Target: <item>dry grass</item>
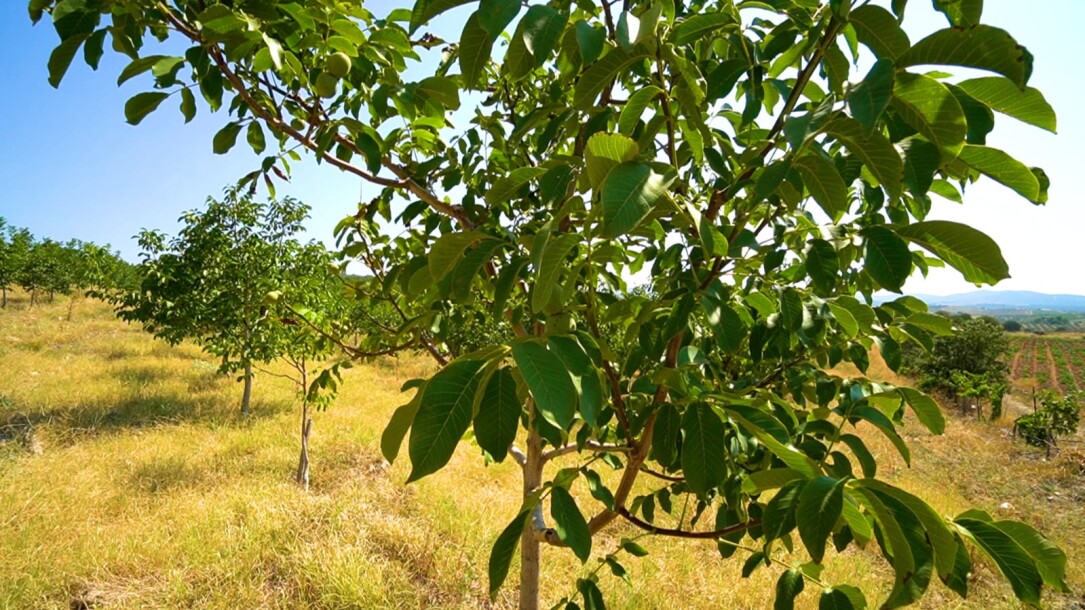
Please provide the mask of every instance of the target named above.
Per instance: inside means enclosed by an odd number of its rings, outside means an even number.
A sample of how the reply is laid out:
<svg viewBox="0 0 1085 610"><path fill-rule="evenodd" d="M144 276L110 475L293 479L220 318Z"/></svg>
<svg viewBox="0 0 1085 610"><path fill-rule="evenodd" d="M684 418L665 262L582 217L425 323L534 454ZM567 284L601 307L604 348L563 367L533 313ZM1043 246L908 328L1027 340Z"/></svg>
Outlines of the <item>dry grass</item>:
<svg viewBox="0 0 1085 610"><path fill-rule="evenodd" d="M406 487L407 463L384 464L376 446L391 411L403 401L398 389L403 380L429 372L425 359L388 360L349 371L345 391L327 412L318 413L312 439L313 485L305 494L290 482L297 455L297 416L290 387L271 376L257 380L255 416L246 421L237 417L238 385L214 374L214 364L192 346L168 347L113 319L105 306L89 301L77 306L73 323L64 321L66 304L0 311L0 608L486 608L486 562L493 539L517 510L519 481L514 465L484 465L477 449L464 442L445 471ZM1006 441L1001 428L965 422L938 439L909 427L916 463L907 470L878 437L866 435L888 475L950 515L972 504L994 511L1005 501L1014 507L1000 512L1036 523L1064 545L1071 557L1070 578L1079 600L1085 576L1075 559L1083 553L1082 477L1068 465L1045 463ZM611 608L769 608L777 570L760 570L747 580L740 579L741 557L722 562L711 544L663 539L642 539L652 553L642 560L624 560L632 585L608 574L600 581ZM873 551L852 551L830 559L826 580L859 584L875 599L885 593L892 575ZM1009 589L980 567L974 597L962 604L937 583L924 607L1014 608ZM569 551L546 550L543 583L544 599L553 602L572 591L574 580L596 566L581 567ZM613 550L629 529L616 529L596 538L597 556ZM511 606L516 568L495 607ZM802 607L816 606L817 592L809 589L799 600Z"/></svg>

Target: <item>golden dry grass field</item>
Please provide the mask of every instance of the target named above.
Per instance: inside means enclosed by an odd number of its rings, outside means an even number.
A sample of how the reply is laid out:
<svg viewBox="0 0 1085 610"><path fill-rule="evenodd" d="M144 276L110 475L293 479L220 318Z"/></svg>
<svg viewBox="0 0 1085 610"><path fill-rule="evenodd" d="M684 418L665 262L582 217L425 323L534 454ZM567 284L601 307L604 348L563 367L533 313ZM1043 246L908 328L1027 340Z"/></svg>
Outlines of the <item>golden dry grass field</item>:
<svg viewBox="0 0 1085 610"><path fill-rule="evenodd" d="M289 383L264 374L254 388L254 416L244 420L238 416L239 384L216 375L214 363L193 346L170 347L113 318L107 306L88 300L76 305L73 322L64 320L68 304L59 302L29 310L19 299L0 313L0 608L315 608L508 608L514 603L516 568L495 604L486 599L486 564L492 541L518 509L519 475L511 464L485 465L476 446L464 441L446 470L406 487L407 463L385 464L378 450L378 438L392 411L404 400L397 390L404 380L429 372L425 359L386 360L347 371L345 389L328 411L317 413L311 442L312 488L306 493L291 482L298 451L298 413ZM886 442L864 430L888 477L952 515L971 505L1040 526L1067 551L1072 594L1047 597L1053 607L1082 608L1085 572L1079 559L1085 554L1085 478L1066 457L1048 462L1009 440L1005 426L953 420L945 437L930 437L916 425L905 432L913 448L913 468L906 469ZM626 561L631 585L607 573L600 580L610 608L770 608L778 568L760 569L749 579L740 579L741 555L723 562L711 543L641 538L650 556ZM828 557L824 581L859 584L874 603L887 592L893 576L872 547ZM966 602L935 582L922 608L1016 608L1009 586L994 578L989 565L979 564ZM574 578L598 567L593 561L582 567L567 548L544 551L543 600L553 602L573 592ZM636 531L617 529L597 538L595 548L600 557ZM815 607L818 593L810 587L798 599L800 607Z"/></svg>

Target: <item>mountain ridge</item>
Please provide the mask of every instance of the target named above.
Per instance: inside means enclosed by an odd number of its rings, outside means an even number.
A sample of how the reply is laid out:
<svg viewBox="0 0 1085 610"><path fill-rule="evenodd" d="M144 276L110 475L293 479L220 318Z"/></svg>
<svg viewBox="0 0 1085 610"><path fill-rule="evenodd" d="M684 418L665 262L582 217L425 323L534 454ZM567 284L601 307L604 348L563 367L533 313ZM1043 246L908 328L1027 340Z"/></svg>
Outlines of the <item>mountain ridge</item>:
<svg viewBox="0 0 1085 610"><path fill-rule="evenodd" d="M1051 294L1032 291L1003 291L982 289L969 292L945 295L910 294L922 300L934 309L940 306L947 307L992 309L1037 309L1057 311L1085 311L1085 295L1065 294Z"/></svg>

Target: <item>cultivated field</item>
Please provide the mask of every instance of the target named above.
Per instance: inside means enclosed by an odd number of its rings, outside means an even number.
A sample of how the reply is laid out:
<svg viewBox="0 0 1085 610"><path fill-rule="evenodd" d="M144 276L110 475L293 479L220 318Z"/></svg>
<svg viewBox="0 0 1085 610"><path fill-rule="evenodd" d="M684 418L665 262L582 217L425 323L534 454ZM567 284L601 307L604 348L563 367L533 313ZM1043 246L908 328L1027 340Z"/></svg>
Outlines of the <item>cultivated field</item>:
<svg viewBox="0 0 1085 610"><path fill-rule="evenodd" d="M107 308L90 300L77 305L73 322L64 322L67 303L27 310L21 301L0 314L0 608L507 608L513 602L516 566L509 584L493 606L486 599L486 563L492 541L518 508L518 475L509 463L485 467L477 451L463 443L447 470L406 487L407 463L384 464L376 447L380 432L401 399L398 389L404 380L429 372L425 359L387 360L348 371L345 391L328 411L317 414L312 440L313 484L307 494L290 482L297 457L297 415L289 385L267 374L257 378L253 416L244 422L236 413L240 386L215 374L213 363L192 346L169 347L112 318ZM1067 550L1072 595L1048 598L1054 607L1080 607L1085 586L1085 513L1085 479L1069 460L1040 461L1037 453L1011 443L1003 426L953 420L945 437L930 437L916 425L905 430L913 449L913 468L904 467L889 444L867 429L862 431L888 478L922 496L947 515L971 505L1036 524ZM712 544L645 538L639 541L652 552L645 559L626 561L631 584L608 574L600 580L610 608L769 608L778 569L762 569L741 580L741 556L722 562ZM875 606L893 579L874 546L829 558L824 580L863 586ZM937 582L923 604L927 608L1018 608L1007 585L981 563L975 569L971 597L963 603ZM583 567L567 549L547 549L544 555L543 600L553 601L572 591L574 578L598 567L594 560ZM596 539L596 548L607 553L634 530L617 530ZM798 598L801 608L815 607L818 593L810 587Z"/></svg>
<svg viewBox="0 0 1085 610"><path fill-rule="evenodd" d="M1085 335L1075 334L1047 335L1034 335L1016 334L1011 336L1011 378L1016 388L1025 392L1033 387L1053 389L1060 393L1085 389Z"/></svg>

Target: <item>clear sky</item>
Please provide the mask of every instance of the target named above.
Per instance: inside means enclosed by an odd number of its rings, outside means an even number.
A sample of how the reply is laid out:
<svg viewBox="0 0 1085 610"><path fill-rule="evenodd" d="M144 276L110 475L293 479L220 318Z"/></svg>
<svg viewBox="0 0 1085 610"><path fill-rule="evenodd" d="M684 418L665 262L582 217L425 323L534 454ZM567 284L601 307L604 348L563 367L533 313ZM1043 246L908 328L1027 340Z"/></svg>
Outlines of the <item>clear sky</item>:
<svg viewBox="0 0 1085 610"><path fill-rule="evenodd" d="M127 98L149 86L139 77L118 88L115 81L126 61L108 50L97 73L91 71L78 55L58 91L47 84L47 60L58 39L47 19L32 28L26 13L26 0L5 0L0 3L0 70L7 92L0 97L5 143L0 150L0 180L7 193L0 201L0 214L14 225L27 227L36 235L62 240L76 238L109 244L133 261L138 250L131 237L143 227L175 232L181 211L198 207L246 172L258 168L259 160L242 141L225 157L211 154L211 136L226 122L225 113L211 114L202 107L192 124L185 125L173 98L135 128L124 123L123 106ZM1076 29L1085 19L1085 3L1080 0L986 0L983 22L1009 30L1037 58L1030 85L1041 89L1058 114L1058 136L998 115L987 144L1009 150L1026 164L1043 167L1052 179L1049 204L1037 208L986 177L966 191L964 207L939 199L930 217L966 222L988 233L1001 245L1013 277L999 284L996 289L1085 294L1085 274L1080 265L1085 239L1085 206L1080 205L1085 182L1080 143L1085 142L1085 115L1077 110L1084 92L1079 61L1085 57L1085 40ZM293 183L279 187L279 195L294 195L314 208L308 225L310 236L331 243L331 229L340 218L355 211L360 192L368 200L376 191L337 171L308 161L295 169ZM973 289L952 270L933 270L930 279L914 278L905 287L910 293L945 294ZM905 24L914 41L946 23L930 9L930 0L911 0Z"/></svg>

